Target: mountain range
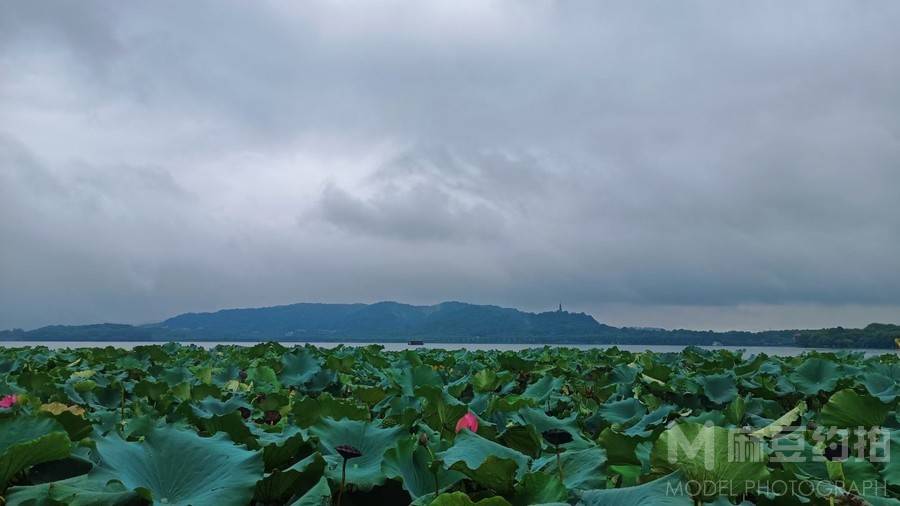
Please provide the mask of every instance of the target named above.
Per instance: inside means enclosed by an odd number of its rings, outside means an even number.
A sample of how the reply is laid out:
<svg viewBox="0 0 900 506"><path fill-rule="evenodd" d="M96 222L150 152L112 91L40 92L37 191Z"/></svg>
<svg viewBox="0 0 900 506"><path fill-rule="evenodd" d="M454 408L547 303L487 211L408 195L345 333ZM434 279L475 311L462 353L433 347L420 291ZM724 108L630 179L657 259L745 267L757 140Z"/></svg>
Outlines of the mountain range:
<svg viewBox="0 0 900 506"><path fill-rule="evenodd" d="M735 331L721 332L686 330L669 330L641 327L614 327L599 322L589 315L561 310L534 313L491 305L479 305L460 302L445 302L434 305L412 305L395 302L379 302L372 304L340 304L306 303L257 308L227 309L214 312L181 314L158 323L142 325L113 324L75 325L55 325L27 331L20 329L0 331L0 341L260 341L271 340L305 342L403 342L408 341L555 344L645 344L765 346L811 346L865 348L893 348L895 338L900 338L900 325L872 324L862 329L780 330L757 332Z"/></svg>

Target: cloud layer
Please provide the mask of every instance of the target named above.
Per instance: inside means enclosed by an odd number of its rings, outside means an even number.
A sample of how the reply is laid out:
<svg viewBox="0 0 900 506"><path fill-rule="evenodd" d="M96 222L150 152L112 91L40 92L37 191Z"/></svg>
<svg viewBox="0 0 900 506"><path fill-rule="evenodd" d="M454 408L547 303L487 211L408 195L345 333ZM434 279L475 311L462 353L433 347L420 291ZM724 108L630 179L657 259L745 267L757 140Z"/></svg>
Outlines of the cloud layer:
<svg viewBox="0 0 900 506"><path fill-rule="evenodd" d="M452 299L543 309L561 302L611 323L702 328L850 325L900 318L900 58L900 4L886 0L861 4L834 2L566 2L459 2L156 2L141 6L106 2L8 3L0 10L0 328L101 321L149 322L182 311L307 301L369 301L393 299L420 304Z"/></svg>

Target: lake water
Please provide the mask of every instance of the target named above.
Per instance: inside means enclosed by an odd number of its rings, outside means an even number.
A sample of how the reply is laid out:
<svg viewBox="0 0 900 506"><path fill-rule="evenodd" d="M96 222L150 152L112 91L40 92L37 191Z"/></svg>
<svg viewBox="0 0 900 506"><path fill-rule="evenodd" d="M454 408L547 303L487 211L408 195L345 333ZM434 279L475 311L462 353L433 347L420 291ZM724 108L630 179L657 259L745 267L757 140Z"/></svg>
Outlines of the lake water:
<svg viewBox="0 0 900 506"><path fill-rule="evenodd" d="M381 344L385 349L394 351L418 348L485 350L519 350L542 346L530 344L449 343L427 343L422 346L411 346L403 342L387 343L364 343L360 342L348 343L327 342L325 343L309 343L320 347L331 348L343 344L351 346L363 346L371 344ZM0 343L2 347L46 346L53 349L64 348L113 346L121 348L130 349L136 346L162 343L135 341L122 342L112 341L5 341ZM746 355L765 353L769 355L791 356L814 350L823 351L840 351L835 349L788 347L772 347L750 346L744 347L700 346L705 349L743 349ZM616 345L619 349L634 352L652 351L661 353L668 352L679 352L686 347L678 345ZM230 344L242 346L253 346L258 342L184 342L181 344L192 344L206 348L211 348L221 344ZM884 354L896 354L897 350L883 350L862 349L849 351L859 351L868 356ZM582 349L609 348L614 345L564 345L568 347ZM286 346L307 344L300 342L285 342Z"/></svg>

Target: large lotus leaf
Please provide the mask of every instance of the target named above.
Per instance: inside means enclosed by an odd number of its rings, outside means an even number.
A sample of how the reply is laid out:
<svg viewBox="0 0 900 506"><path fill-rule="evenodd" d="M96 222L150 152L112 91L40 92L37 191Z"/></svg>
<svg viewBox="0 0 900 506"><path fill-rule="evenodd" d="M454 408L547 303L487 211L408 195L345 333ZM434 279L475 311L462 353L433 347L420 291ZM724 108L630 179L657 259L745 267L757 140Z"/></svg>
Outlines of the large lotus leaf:
<svg viewBox="0 0 900 506"><path fill-rule="evenodd" d="M582 493L578 506L691 506L695 503L688 494L685 486L678 472L639 486L602 490L590 490Z"/></svg>
<svg viewBox="0 0 900 506"><path fill-rule="evenodd" d="M640 418L647 414L647 411L643 404L637 398L628 398L623 400L607 402L599 406L597 410L598 415L609 424L627 424Z"/></svg>
<svg viewBox="0 0 900 506"><path fill-rule="evenodd" d="M660 425L665 422L668 416L678 408L669 404L665 404L660 406L644 416L633 425L627 428L623 433L630 436L647 437L651 434L651 429Z"/></svg>
<svg viewBox="0 0 900 506"><path fill-rule="evenodd" d="M424 400L424 407L421 411L420 417L428 426L440 428L445 431L454 430L456 422L469 411L468 406L449 394L444 387L430 385L423 385L415 388L416 397Z"/></svg>
<svg viewBox="0 0 900 506"><path fill-rule="evenodd" d="M305 397L294 404L292 410L296 424L302 427L310 427L326 417L337 420L345 418L355 420L366 421L370 420L370 410L366 406L351 399L335 398L326 393L315 398Z"/></svg>
<svg viewBox="0 0 900 506"><path fill-rule="evenodd" d="M56 420L66 431L71 441L78 441L90 435L93 429L91 422L80 415L76 415L71 411L63 411L57 414L49 414L44 415Z"/></svg>
<svg viewBox="0 0 900 506"><path fill-rule="evenodd" d="M900 393L900 388L898 388L898 381L891 377L877 373L870 373L865 375L862 382L865 387L870 394L885 403L892 403Z"/></svg>
<svg viewBox="0 0 900 506"><path fill-rule="evenodd" d="M534 370L536 365L535 361L527 359L521 354L509 351L505 351L497 354L497 360L502 369L509 370L515 372L529 372Z"/></svg>
<svg viewBox="0 0 900 506"><path fill-rule="evenodd" d="M846 490L857 495L882 493L886 492L883 484L879 484L879 475L872 463L866 460L855 457L851 457L842 461L829 463L840 467L842 487ZM879 485L881 489L876 492Z"/></svg>
<svg viewBox="0 0 900 506"><path fill-rule="evenodd" d="M798 478L810 480L829 480L826 460L821 449L807 442L800 432L787 436L774 439L770 442L773 453L771 461L779 461L784 468Z"/></svg>
<svg viewBox="0 0 900 506"><path fill-rule="evenodd" d="M258 446L262 448L266 472L281 467L299 458L312 454L315 449L307 439L306 431L295 426L286 426L283 430L276 432L270 432L254 426L252 433L257 439Z"/></svg>
<svg viewBox="0 0 900 506"><path fill-rule="evenodd" d="M876 398L866 394L859 394L850 389L844 389L832 395L820 411L819 420L821 424L829 427L850 428L879 426L883 423L890 409L888 405L884 404Z"/></svg>
<svg viewBox="0 0 900 506"><path fill-rule="evenodd" d="M560 390L565 381L563 378L557 378L549 375L545 375L538 381L529 385L522 394L522 397L533 400L539 405L545 405L552 400L552 396Z"/></svg>
<svg viewBox="0 0 900 506"><path fill-rule="evenodd" d="M889 437L888 448L889 452L886 456L883 452L875 454L880 458L887 458L887 460L883 465L881 472L882 478L890 485L895 487L900 486L900 431L896 430L890 430L888 437Z"/></svg>
<svg viewBox="0 0 900 506"><path fill-rule="evenodd" d="M621 364L612 368L611 375L611 382L618 384L627 385L629 386L635 383L637 376L640 371L635 367L629 365Z"/></svg>
<svg viewBox="0 0 900 506"><path fill-rule="evenodd" d="M324 418L316 425L310 428L310 433L319 438L319 448L329 465L326 470L326 475L335 482L341 481L343 459L337 452L335 448L344 444L357 448L363 455L348 461L346 468L346 481L361 490L366 491L385 482L386 477L382 470L383 457L387 450L395 445L402 436L403 429L398 427L390 428L382 428L380 421L367 422L345 419L338 421L331 418Z"/></svg>
<svg viewBox="0 0 900 506"><path fill-rule="evenodd" d="M518 415L524 424L532 425L538 432L542 433L550 429L559 429L567 431L574 439L570 442L559 446L562 448L581 448L593 446L591 442L582 437L580 429L577 424L577 413L573 413L569 417L562 419L548 415L542 410L534 408L526 408L519 410Z"/></svg>
<svg viewBox="0 0 900 506"><path fill-rule="evenodd" d="M440 376L431 366L420 365L415 367L391 371L394 375L394 381L400 388L402 394L409 396L415 395L415 387L427 385L440 388L444 386L444 383Z"/></svg>
<svg viewBox="0 0 900 506"><path fill-rule="evenodd" d="M564 483L565 487L571 490L604 488L606 481L605 470L607 459L605 450L601 448L588 448L580 450L573 450L562 452L558 458L563 469ZM533 464L532 468L541 472L556 475L558 471L556 455L548 455L536 460Z"/></svg>
<svg viewBox="0 0 900 506"><path fill-rule="evenodd" d="M442 491L465 477L461 472L447 470L440 466L432 466L432 457L427 448L420 445L416 439L407 437L398 441L395 446L385 453L382 468L386 476L400 480L404 489L415 499L430 493L437 495Z"/></svg>
<svg viewBox="0 0 900 506"><path fill-rule="evenodd" d="M279 391L280 385L276 372L271 367L261 365L247 369L247 381L253 384L253 387L258 391L267 393Z"/></svg>
<svg viewBox="0 0 900 506"><path fill-rule="evenodd" d="M793 371L789 376L790 381L796 386L797 390L809 396L817 395L820 391L829 392L833 391L837 383L840 378L838 365L835 362L815 357L811 357L804 360L802 364Z"/></svg>
<svg viewBox="0 0 900 506"><path fill-rule="evenodd" d="M495 390L499 383L499 379L495 371L488 368L480 370L471 376L471 382L476 392L486 392Z"/></svg>
<svg viewBox="0 0 900 506"><path fill-rule="evenodd" d="M99 469L118 480L129 490L146 489L152 496L154 501L171 504L189 505L209 504L242 506L247 504L253 495L255 484L262 477L263 463L261 455L235 445L223 435L204 438L189 430L167 425L156 428L142 443L123 441L117 435L97 440L97 448L100 458Z"/></svg>
<svg viewBox="0 0 900 506"><path fill-rule="evenodd" d="M730 374L727 373L723 374L713 374L699 377L695 380L702 386L704 395L710 400L718 404L726 404L730 402L737 396L738 392L734 377Z"/></svg>
<svg viewBox="0 0 900 506"><path fill-rule="evenodd" d="M310 489L322 477L326 467L326 463L320 453L316 452L285 469L277 469L267 475L256 484L254 498L258 501L268 503L277 502L283 504L285 500L304 490Z"/></svg>
<svg viewBox="0 0 900 506"><path fill-rule="evenodd" d="M617 464L640 465L641 463L636 454L636 449L642 439L635 436L629 436L613 430L610 428L605 428L597 438L598 443L606 450L608 461L613 464Z"/></svg>
<svg viewBox="0 0 900 506"><path fill-rule="evenodd" d="M512 492L515 482L523 476L527 468L528 456L506 447L466 430L459 433L456 438L452 447L436 455L451 469L460 471L479 483L498 492L505 494Z"/></svg>
<svg viewBox="0 0 900 506"><path fill-rule="evenodd" d="M731 492L737 494L753 488L757 482L766 478L768 474L763 449L755 439L736 430L731 430L720 427L687 423L680 423L663 432L654 445L651 457L653 467L664 470L681 471L685 479L713 485L703 489L703 497L711 498L723 492Z"/></svg>
<svg viewBox="0 0 900 506"><path fill-rule="evenodd" d="M71 444L65 429L53 419L45 417L36 418L20 416L13 417L0 419L0 491L4 490L10 481L16 474L30 466L40 463L65 458L70 454Z"/></svg>
<svg viewBox="0 0 900 506"><path fill-rule="evenodd" d="M540 473L527 473L515 488L514 494L511 499L513 506L543 505L565 501L568 496L567 488L560 481L559 476Z"/></svg>
<svg viewBox="0 0 900 506"><path fill-rule="evenodd" d="M250 405L239 397L231 397L225 402L213 397L208 397L203 400L191 406L194 424L210 435L219 432L225 432L234 442L247 445L251 448L256 448L256 441L238 410L241 408L250 409Z"/></svg>
<svg viewBox="0 0 900 506"><path fill-rule="evenodd" d="M871 372L883 375L900 382L900 362L886 363L876 362L868 365Z"/></svg>
<svg viewBox="0 0 900 506"><path fill-rule="evenodd" d="M802 401L792 409L776 420L764 427L753 432L753 436L760 438L766 438L774 436L796 423L806 410L806 403Z"/></svg>
<svg viewBox="0 0 900 506"><path fill-rule="evenodd" d="M105 471L98 471L88 475L83 475L64 480L31 486L15 487L10 488L6 502L6 506L31 506L64 504L70 506L144 506L148 501L141 493L128 489L119 481Z"/></svg>
<svg viewBox="0 0 900 506"><path fill-rule="evenodd" d="M543 439L541 434L537 431L533 425L515 425L507 427L499 436L499 440L504 445L532 457L539 457L543 448Z"/></svg>
<svg viewBox="0 0 900 506"><path fill-rule="evenodd" d="M299 387L303 386L314 378L316 374L320 372L322 368L318 358L305 349L298 349L290 353L287 353L282 356L282 369L279 375L279 379L282 384Z"/></svg>
<svg viewBox="0 0 900 506"><path fill-rule="evenodd" d="M192 376L191 372L185 367L181 366L177 367L174 366L163 369L158 378L165 381L170 387L191 380Z"/></svg>
<svg viewBox="0 0 900 506"><path fill-rule="evenodd" d="M331 498L332 493L329 487L327 477L322 477L315 486L314 486L301 497L291 504L290 506L320 506L328 504Z"/></svg>
<svg viewBox="0 0 900 506"><path fill-rule="evenodd" d="M428 504L431 506L511 506L510 503L503 498L498 496L491 497L482 499L476 502L472 501L470 497L462 492L454 492L452 493L445 493L440 495Z"/></svg>

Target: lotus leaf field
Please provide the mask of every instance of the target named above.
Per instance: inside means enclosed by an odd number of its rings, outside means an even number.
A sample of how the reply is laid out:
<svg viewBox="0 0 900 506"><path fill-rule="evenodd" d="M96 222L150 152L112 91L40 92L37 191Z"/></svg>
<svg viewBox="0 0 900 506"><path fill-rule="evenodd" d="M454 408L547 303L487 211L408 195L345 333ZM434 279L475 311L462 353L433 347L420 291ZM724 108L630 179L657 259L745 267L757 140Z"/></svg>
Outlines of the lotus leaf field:
<svg viewBox="0 0 900 506"><path fill-rule="evenodd" d="M900 439L889 430L899 428L897 404L900 361L895 353L870 358L857 353L807 353L798 357L745 356L739 351L690 349L671 354L625 352L615 348L584 350L545 347L519 351L413 350L389 352L380 347L287 347L271 343L252 346L220 346L210 349L174 344L118 348L49 349L41 347L0 349L0 492L6 505L120 505L143 504L200 505L378 505L493 506L547 504L646 506L714 504L817 505L900 505Z"/></svg>

